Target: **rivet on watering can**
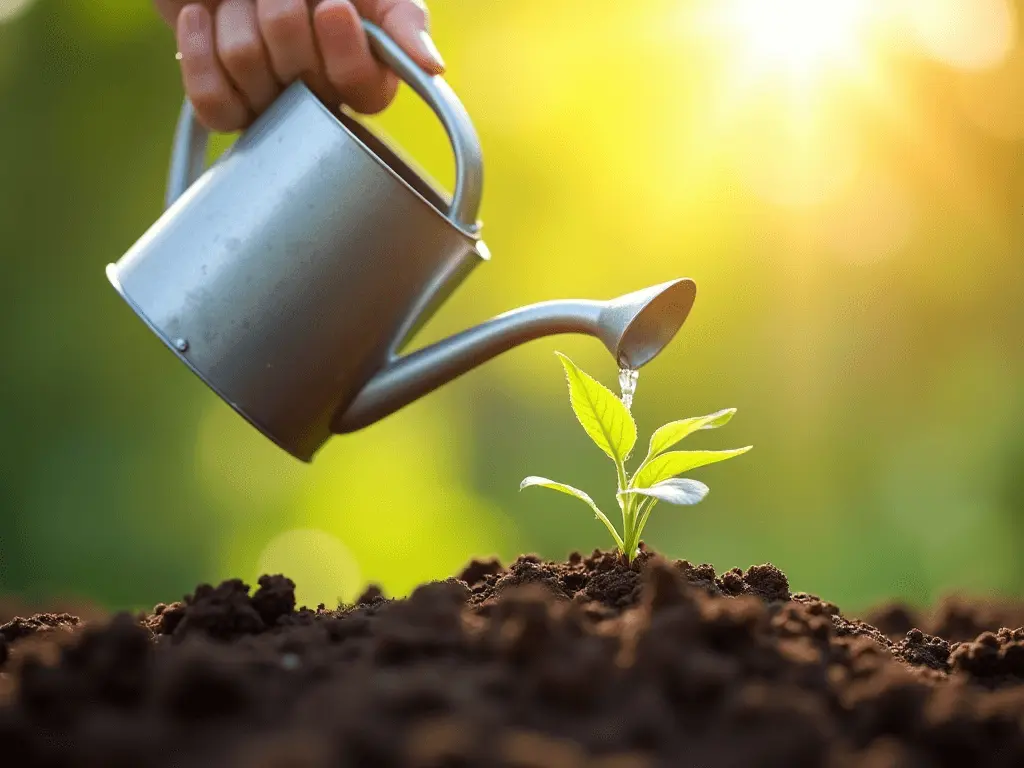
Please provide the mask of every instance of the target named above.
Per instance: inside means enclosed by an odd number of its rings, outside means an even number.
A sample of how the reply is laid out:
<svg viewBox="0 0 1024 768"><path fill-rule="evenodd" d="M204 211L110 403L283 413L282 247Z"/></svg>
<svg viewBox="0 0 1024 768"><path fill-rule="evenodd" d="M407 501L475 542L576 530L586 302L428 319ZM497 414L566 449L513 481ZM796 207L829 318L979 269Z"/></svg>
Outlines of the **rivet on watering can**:
<svg viewBox="0 0 1024 768"><path fill-rule="evenodd" d="M174 348L181 353L187 352L189 348L189 344L187 340L182 338L180 338L174 341Z"/></svg>

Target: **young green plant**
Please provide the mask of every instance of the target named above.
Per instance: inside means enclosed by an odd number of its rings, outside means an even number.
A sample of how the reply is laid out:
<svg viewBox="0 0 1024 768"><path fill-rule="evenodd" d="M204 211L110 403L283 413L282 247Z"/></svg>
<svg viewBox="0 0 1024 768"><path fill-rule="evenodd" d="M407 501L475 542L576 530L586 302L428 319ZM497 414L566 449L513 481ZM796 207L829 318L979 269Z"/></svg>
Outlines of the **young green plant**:
<svg viewBox="0 0 1024 768"><path fill-rule="evenodd" d="M636 558L641 536L653 509L660 501L675 505L693 505L703 500L709 491L708 486L698 481L677 476L693 469L736 457L750 450L752 446L725 451L674 451L668 450L694 432L721 427L730 421L737 409L723 410L709 415L670 422L653 433L646 456L630 477L625 466L637 441L637 429L630 411L623 402L604 386L579 368L565 355L558 353L568 380L571 406L578 420L594 443L614 462L617 476L617 499L622 517L622 535L587 493L566 484L535 476L528 477L521 482L520 490L535 486L549 488L574 497L586 503L611 534L619 550L630 563Z"/></svg>

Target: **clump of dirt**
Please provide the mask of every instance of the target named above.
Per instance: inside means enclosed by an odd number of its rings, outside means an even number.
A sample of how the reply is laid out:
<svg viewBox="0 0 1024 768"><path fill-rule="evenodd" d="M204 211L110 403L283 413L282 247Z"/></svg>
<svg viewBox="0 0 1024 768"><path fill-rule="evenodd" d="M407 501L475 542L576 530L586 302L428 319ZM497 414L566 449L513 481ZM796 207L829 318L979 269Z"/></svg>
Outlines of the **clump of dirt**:
<svg viewBox="0 0 1024 768"><path fill-rule="evenodd" d="M85 623L42 615L0 626L0 754L17 766L218 766L256 768L339 766L504 766L519 768L641 768L645 766L883 768L902 766L1024 766L1024 631L985 622L1014 613L971 612L967 603L928 619L886 608L884 628L843 616L838 607L806 592L791 593L786 575L770 564L717 574L712 566L665 560L646 550L631 568L612 553L596 551L558 564L527 555L504 567L496 561L474 561L456 578L420 586L408 599L392 600L372 587L351 606L296 608L293 583L283 576L263 576L254 591L240 580L201 586L178 603L159 604L150 612Z"/></svg>
<svg viewBox="0 0 1024 768"><path fill-rule="evenodd" d="M56 631L70 631L80 624L79 618L68 614L41 613L28 618L16 617L0 627L0 636L9 643L25 638Z"/></svg>
<svg viewBox="0 0 1024 768"><path fill-rule="evenodd" d="M945 598L931 611L920 611L901 603L889 603L870 612L863 618L894 639L904 635L912 629L918 628L926 633L943 638L950 642L964 642L973 640L980 634L995 627L1019 627L1024 625L1024 603L1017 603L1004 600L981 600L958 595L952 595Z"/></svg>
<svg viewBox="0 0 1024 768"><path fill-rule="evenodd" d="M49 601L44 605L26 601L0 597L0 625L3 625L18 617L32 616L45 612L58 615L67 614L83 620L103 619L108 612L86 600L67 600Z"/></svg>
<svg viewBox="0 0 1024 768"><path fill-rule="evenodd" d="M996 632L984 632L973 642L954 644L950 656L950 663L953 669L967 673L987 684L1002 684L1024 681L1024 629L1011 630L1003 628Z"/></svg>

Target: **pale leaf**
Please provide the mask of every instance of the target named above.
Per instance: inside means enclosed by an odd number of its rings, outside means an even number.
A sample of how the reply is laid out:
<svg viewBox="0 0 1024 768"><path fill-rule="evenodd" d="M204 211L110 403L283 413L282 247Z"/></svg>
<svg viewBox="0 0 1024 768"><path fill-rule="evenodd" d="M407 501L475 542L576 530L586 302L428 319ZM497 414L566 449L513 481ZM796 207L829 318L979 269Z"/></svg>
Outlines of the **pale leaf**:
<svg viewBox="0 0 1024 768"><path fill-rule="evenodd" d="M673 478L656 484L649 488L636 488L628 490L622 493L640 495L650 497L670 504L684 506L697 504L705 498L709 491L708 486L696 480L679 478Z"/></svg>

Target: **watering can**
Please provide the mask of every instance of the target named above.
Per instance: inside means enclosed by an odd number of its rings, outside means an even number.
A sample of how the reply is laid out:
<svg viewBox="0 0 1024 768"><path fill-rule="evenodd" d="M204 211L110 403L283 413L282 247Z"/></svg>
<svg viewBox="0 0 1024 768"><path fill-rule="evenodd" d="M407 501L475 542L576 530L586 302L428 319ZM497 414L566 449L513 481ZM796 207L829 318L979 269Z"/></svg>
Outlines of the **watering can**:
<svg viewBox="0 0 1024 768"><path fill-rule="evenodd" d="M175 135L165 213L107 273L112 285L155 334L214 391L263 434L293 456L308 463L332 435L360 430L507 350L534 339L561 333L587 334L600 340L622 367L637 369L653 359L682 327L696 295L690 279L679 279L608 301L573 300L544 302L515 310L403 357L402 350L476 265L489 259L477 218L482 192L482 160L478 137L465 109L443 78L428 75L376 25L363 22L373 53L423 98L443 124L456 158L454 193L448 196L357 119L326 107L301 81L291 85L212 167L204 172L207 137L186 99Z"/></svg>

